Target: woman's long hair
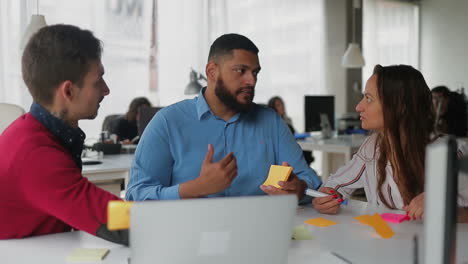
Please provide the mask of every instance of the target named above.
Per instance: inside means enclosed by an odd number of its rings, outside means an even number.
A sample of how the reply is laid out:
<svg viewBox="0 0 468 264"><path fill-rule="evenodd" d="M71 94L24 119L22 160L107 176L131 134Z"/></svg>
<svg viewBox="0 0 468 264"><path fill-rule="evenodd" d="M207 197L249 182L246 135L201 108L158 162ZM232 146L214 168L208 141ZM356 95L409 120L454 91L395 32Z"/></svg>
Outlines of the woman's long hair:
<svg viewBox="0 0 468 264"><path fill-rule="evenodd" d="M393 176L406 206L416 196L424 191L424 171L425 149L430 140L433 129L434 114L432 104L431 92L424 79L423 75L417 70L410 66L402 65L386 66L376 65L373 72L377 77L377 88L383 111L384 129L378 133L376 145L380 154L377 161L377 170L378 174L377 189L379 195L384 204L390 208L396 208L392 201L387 201L383 195L383 190L389 188L383 186L386 176L385 169L389 160L393 170Z"/></svg>
<svg viewBox="0 0 468 264"><path fill-rule="evenodd" d="M281 97L277 96L273 96L275 97L270 98L267 105L271 108L277 112L277 110L275 106L277 100L281 101L284 105L284 103Z"/></svg>
<svg viewBox="0 0 468 264"><path fill-rule="evenodd" d="M126 114L126 119L129 121L134 122L136 119L136 115L137 117L139 107L144 106L142 105L151 106L151 104L147 98L145 97L138 97L134 99L130 103L128 111Z"/></svg>

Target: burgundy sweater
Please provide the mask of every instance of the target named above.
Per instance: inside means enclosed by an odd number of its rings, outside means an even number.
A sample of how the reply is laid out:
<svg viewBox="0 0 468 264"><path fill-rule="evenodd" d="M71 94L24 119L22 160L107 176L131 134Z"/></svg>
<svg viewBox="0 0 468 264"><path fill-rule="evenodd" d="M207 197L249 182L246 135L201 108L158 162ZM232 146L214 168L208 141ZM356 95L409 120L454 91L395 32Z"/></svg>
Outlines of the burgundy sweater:
<svg viewBox="0 0 468 264"><path fill-rule="evenodd" d="M0 239L17 238L69 231L72 227L95 235L97 230L100 225L107 222L107 203L111 200L116 200L120 198L97 187L81 175L81 170L74 161L69 151L62 146L46 127L28 113L19 118L0 135Z"/></svg>

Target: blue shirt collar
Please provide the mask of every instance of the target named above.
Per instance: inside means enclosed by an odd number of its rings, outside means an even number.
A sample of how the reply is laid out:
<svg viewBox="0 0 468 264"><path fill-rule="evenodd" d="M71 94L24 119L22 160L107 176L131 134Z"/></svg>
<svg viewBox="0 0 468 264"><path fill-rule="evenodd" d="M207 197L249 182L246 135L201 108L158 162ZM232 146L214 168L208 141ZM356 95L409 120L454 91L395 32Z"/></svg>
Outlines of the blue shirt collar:
<svg viewBox="0 0 468 264"><path fill-rule="evenodd" d="M206 91L206 87L203 87L200 91L198 96L197 99L196 104L197 116L200 121L204 115L204 114L209 113L211 113L211 110L204 96L204 92Z"/></svg>
<svg viewBox="0 0 468 264"><path fill-rule="evenodd" d="M206 87L203 87L200 91L196 103L196 107L198 119L201 120L205 114L209 113L210 114L214 116L216 116L211 110L204 96L204 92L206 91ZM226 122L229 123L235 122L240 118L241 114L242 113L237 113L228 121Z"/></svg>
<svg viewBox="0 0 468 264"><path fill-rule="evenodd" d="M80 169L82 168L81 154L83 149L85 137L85 133L79 128L74 128L65 123L64 121L54 116L46 109L37 103L34 102L31 106L30 111L31 115L35 118L49 130L58 140L63 147L70 151L75 162Z"/></svg>

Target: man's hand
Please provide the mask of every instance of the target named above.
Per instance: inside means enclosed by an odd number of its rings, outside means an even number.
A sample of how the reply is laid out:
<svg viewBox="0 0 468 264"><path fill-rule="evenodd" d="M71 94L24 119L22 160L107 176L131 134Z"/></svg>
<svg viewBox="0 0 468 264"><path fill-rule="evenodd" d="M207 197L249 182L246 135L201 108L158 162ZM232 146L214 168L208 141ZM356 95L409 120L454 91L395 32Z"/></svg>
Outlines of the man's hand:
<svg viewBox="0 0 468 264"><path fill-rule="evenodd" d="M181 198L191 198L200 197L219 192L229 187L234 178L237 176L237 163L234 155L231 151L218 162L213 162L214 149L211 144L209 144L207 153L203 162L199 177L191 181L184 183L179 186L179 194Z"/></svg>
<svg viewBox="0 0 468 264"><path fill-rule="evenodd" d="M282 188L277 188L273 186L269 186L261 185L260 188L266 193L270 195L292 194L296 194L298 196L298 200L302 199L304 195L305 189L307 188L307 184L302 180L299 179L294 173L295 172L291 172L291 174L288 180L289 181L279 181L278 183L281 187ZM283 162L282 165L285 166L289 166L288 162Z"/></svg>
<svg viewBox="0 0 468 264"><path fill-rule="evenodd" d="M312 202L313 207L319 212L325 214L334 214L338 213L340 206L342 200L338 199L337 199L339 195L335 190L335 189L327 187L321 187L318 191L329 194L331 195L324 197L318 197L313 199Z"/></svg>
<svg viewBox="0 0 468 264"><path fill-rule="evenodd" d="M422 220L422 219L424 215L424 192L423 192L412 199L409 205L404 206L402 209L406 211L408 216L412 219Z"/></svg>

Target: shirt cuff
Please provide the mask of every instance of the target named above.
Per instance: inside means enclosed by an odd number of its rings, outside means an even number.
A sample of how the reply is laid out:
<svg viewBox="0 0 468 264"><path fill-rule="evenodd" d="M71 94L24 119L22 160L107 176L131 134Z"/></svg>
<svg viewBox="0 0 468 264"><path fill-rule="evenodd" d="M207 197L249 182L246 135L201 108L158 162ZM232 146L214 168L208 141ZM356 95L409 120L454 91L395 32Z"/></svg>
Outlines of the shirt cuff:
<svg viewBox="0 0 468 264"><path fill-rule="evenodd" d="M307 188L318 190L322 184L321 180L317 177L310 180L308 180L300 178L298 178L302 180L307 184ZM299 204L304 204L311 203L312 199L313 198L304 194L303 198L299 201Z"/></svg>
<svg viewBox="0 0 468 264"><path fill-rule="evenodd" d="M161 191L161 200L178 200L180 199L179 190L179 184L176 185L168 187L164 187Z"/></svg>

